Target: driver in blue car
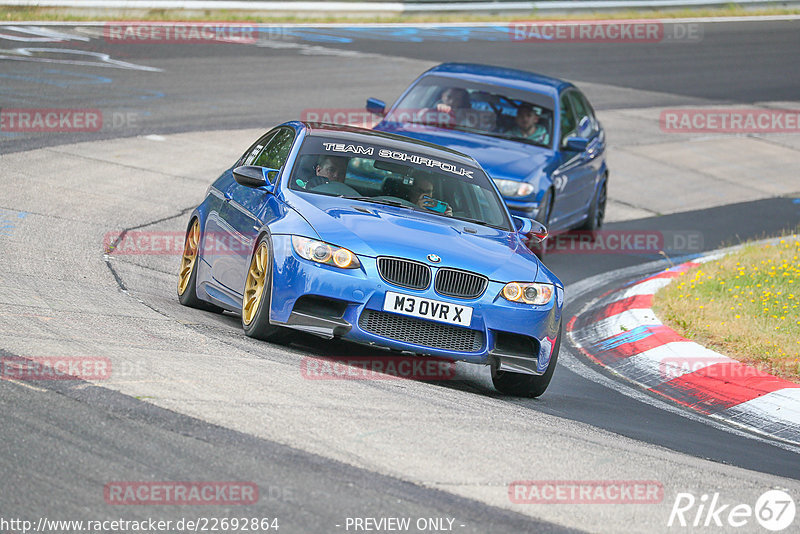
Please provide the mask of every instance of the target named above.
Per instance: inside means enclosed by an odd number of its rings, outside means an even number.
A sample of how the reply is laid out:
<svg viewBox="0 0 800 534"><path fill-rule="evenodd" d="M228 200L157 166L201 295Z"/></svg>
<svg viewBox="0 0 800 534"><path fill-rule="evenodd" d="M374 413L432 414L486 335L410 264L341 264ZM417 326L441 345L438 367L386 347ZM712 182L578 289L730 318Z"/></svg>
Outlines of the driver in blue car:
<svg viewBox="0 0 800 534"><path fill-rule="evenodd" d="M550 137L547 128L542 124L540 124L540 116L530 103L522 103L517 110L515 121L515 126L508 131L508 134L513 137L530 140L538 144L549 145Z"/></svg>
<svg viewBox="0 0 800 534"><path fill-rule="evenodd" d="M453 215L452 207L448 204L437 200L433 198L434 190L434 185L428 178L416 178L410 190L408 197L409 201L421 208L427 209L433 211L439 212L449 217Z"/></svg>
<svg viewBox="0 0 800 534"><path fill-rule="evenodd" d="M443 126L462 126L470 122L471 100L468 91L459 87L447 87L441 94L440 99L433 107L423 109L417 114L417 119L424 124L429 124Z"/></svg>
<svg viewBox="0 0 800 534"><path fill-rule="evenodd" d="M307 190L312 189L320 185L331 182L336 182L343 183L344 181L349 161L349 158L340 156L320 155L315 166L315 176L308 180L303 187Z"/></svg>

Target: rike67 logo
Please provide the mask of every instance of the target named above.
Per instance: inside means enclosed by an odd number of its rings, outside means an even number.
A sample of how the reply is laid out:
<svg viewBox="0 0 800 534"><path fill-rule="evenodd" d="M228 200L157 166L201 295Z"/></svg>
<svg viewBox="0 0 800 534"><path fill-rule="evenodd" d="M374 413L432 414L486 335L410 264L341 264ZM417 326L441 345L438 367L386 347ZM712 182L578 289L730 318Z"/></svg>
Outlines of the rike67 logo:
<svg viewBox="0 0 800 534"><path fill-rule="evenodd" d="M744 503L736 504L723 502L719 493L704 494L697 498L693 494L683 492L677 494L667 523L667 527L689 527L693 530L700 528L717 527L732 528L748 527L745 531L753 531L755 525L753 520L765 529L775 532L782 531L793 525L796 513L796 505L791 496L783 490L773 489L765 492L757 499L754 506Z"/></svg>

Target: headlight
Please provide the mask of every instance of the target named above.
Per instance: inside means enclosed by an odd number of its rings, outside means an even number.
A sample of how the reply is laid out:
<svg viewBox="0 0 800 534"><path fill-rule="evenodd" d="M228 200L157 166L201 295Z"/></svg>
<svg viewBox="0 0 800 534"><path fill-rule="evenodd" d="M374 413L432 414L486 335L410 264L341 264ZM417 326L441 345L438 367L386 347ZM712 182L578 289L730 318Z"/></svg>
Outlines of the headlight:
<svg viewBox="0 0 800 534"><path fill-rule="evenodd" d="M538 283L514 282L510 282L502 289L501 294L505 299L514 302L519 302L532 305L545 305L551 301L554 291L554 286L550 284Z"/></svg>
<svg viewBox="0 0 800 534"><path fill-rule="evenodd" d="M513 180L498 179L494 179L495 183L503 196L512 197L522 197L527 196L534 192L534 187L530 183Z"/></svg>
<svg viewBox="0 0 800 534"><path fill-rule="evenodd" d="M292 244L296 253L304 259L345 269L352 269L360 267L360 263L356 255L347 249L338 247L324 242L299 236L292 236Z"/></svg>

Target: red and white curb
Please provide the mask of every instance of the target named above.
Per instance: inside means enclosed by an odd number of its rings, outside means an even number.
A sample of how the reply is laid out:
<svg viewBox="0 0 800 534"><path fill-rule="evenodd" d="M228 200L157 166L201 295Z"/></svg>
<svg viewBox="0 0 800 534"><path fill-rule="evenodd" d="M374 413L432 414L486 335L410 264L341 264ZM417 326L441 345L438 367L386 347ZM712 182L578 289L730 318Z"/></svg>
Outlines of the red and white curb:
<svg viewBox="0 0 800 534"><path fill-rule="evenodd" d="M591 360L648 390L714 418L766 435L800 445L800 385L777 377L713 351L682 337L659 320L651 308L654 293L699 264L719 258L719 253L694 260L648 277L604 295L568 323L567 330L576 346Z"/></svg>

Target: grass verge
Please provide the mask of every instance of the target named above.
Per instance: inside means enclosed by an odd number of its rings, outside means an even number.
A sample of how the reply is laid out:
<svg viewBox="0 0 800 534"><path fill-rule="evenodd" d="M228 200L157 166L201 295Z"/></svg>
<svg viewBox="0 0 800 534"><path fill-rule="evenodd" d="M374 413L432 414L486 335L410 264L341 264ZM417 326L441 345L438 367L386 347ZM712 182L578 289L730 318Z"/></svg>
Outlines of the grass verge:
<svg viewBox="0 0 800 534"><path fill-rule="evenodd" d="M792 235L781 239L779 243L768 245L749 245L719 260L706 263L689 271L656 294L653 307L660 319L683 336L747 364L752 365L772 374L800 383L800 259L800 236Z"/></svg>
<svg viewBox="0 0 800 534"><path fill-rule="evenodd" d="M290 8L285 12L274 12L214 10L203 10L197 11L153 9L71 8L0 6L0 21L11 22L38 21L109 21L129 20L146 21L220 21L266 23L392 23L501 22L532 20L556 20L666 19L679 18L754 16L767 15L800 15L800 9L786 8L744 8L733 4L717 8L697 9L604 11L566 14L547 13L483 14L453 13L408 14L404 15L386 14L363 15L357 14L291 13Z"/></svg>

